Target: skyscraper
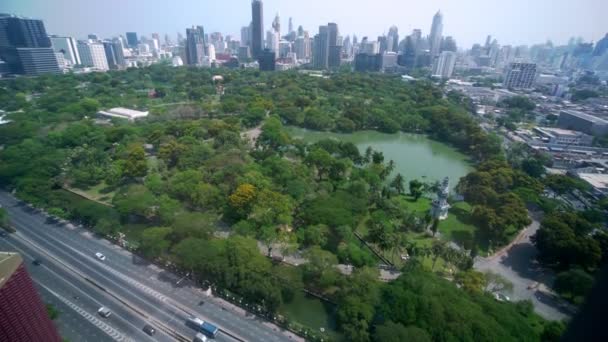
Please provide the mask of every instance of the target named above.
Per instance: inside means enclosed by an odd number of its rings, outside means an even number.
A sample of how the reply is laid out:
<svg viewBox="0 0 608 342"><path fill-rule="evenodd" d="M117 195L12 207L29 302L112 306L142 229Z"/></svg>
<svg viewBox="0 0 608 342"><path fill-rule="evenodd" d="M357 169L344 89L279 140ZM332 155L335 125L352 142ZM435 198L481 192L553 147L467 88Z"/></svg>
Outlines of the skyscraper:
<svg viewBox="0 0 608 342"><path fill-rule="evenodd" d="M102 43L97 42L90 40L92 41L78 41L78 45L77 45L82 64L84 66L91 67L96 69L105 71L109 69L108 61L105 49Z"/></svg>
<svg viewBox="0 0 608 342"><path fill-rule="evenodd" d="M278 13L277 13L272 23L272 29L280 36L281 27L280 24L280 18Z"/></svg>
<svg viewBox="0 0 608 342"><path fill-rule="evenodd" d="M434 15L433 19L430 36L429 35L431 57L435 57L439 55L441 43L443 26L443 17L440 11L439 11Z"/></svg>
<svg viewBox="0 0 608 342"><path fill-rule="evenodd" d="M240 46L244 46L249 47L251 46L251 25L247 26L243 26L241 29L241 37Z"/></svg>
<svg viewBox="0 0 608 342"><path fill-rule="evenodd" d="M2 252L0 256L0 341L42 341L57 342L61 341L58 331L49 317L45 307L23 263L23 259L17 254Z"/></svg>
<svg viewBox="0 0 608 342"><path fill-rule="evenodd" d="M261 52L257 59L259 64L259 70L264 71L274 71L276 67L276 57L275 52L268 50L270 49L266 49Z"/></svg>
<svg viewBox="0 0 608 342"><path fill-rule="evenodd" d="M81 62L77 47L77 43L74 38L70 37L51 36L50 38L53 48L56 53L61 53L64 59L68 64L70 66L78 65L82 63Z"/></svg>
<svg viewBox="0 0 608 342"><path fill-rule="evenodd" d="M433 72L432 70L433 75L443 78L449 78L452 76L456 60L456 53L451 51L443 51L435 62L433 66Z"/></svg>
<svg viewBox="0 0 608 342"><path fill-rule="evenodd" d="M506 68L504 77L503 86L506 88L525 89L530 88L533 86L536 76L536 64L532 63L519 63L510 63L508 67Z"/></svg>
<svg viewBox="0 0 608 342"><path fill-rule="evenodd" d="M399 40L398 28L396 26L392 26L389 28L389 32L387 36L387 50L390 51L394 52L398 52Z"/></svg>
<svg viewBox="0 0 608 342"><path fill-rule="evenodd" d="M186 41L185 50L186 60L186 64L191 65L202 65L203 59L205 54L204 41L204 29L201 25L196 27L193 27L186 30Z"/></svg>
<svg viewBox="0 0 608 342"><path fill-rule="evenodd" d="M293 26L293 22L291 17L289 17L288 26L288 32L290 35L293 31L294 32Z"/></svg>
<svg viewBox="0 0 608 342"><path fill-rule="evenodd" d="M319 26L319 33L314 37L313 56L313 67L317 69L327 69L329 65L328 63L329 61L329 30L327 26Z"/></svg>
<svg viewBox="0 0 608 342"><path fill-rule="evenodd" d="M126 32L126 37L128 46L131 48L136 48L139 42L138 40L137 33L135 32Z"/></svg>
<svg viewBox="0 0 608 342"><path fill-rule="evenodd" d="M18 17L5 14L0 14L0 58L7 63L9 71L16 74L37 75L45 73L58 73L61 71L58 64L56 55L45 29L44 23L40 20Z"/></svg>
<svg viewBox="0 0 608 342"><path fill-rule="evenodd" d="M599 56L603 55L607 50L608 52L608 33L607 33L604 38L601 39L597 42L594 50L593 53L594 56Z"/></svg>
<svg viewBox="0 0 608 342"><path fill-rule="evenodd" d="M329 45L328 56L328 68L336 68L340 66L341 60L341 52L342 48L341 43L338 38L339 36L339 32L338 27L336 23L328 23L327 27L328 31L328 41Z"/></svg>
<svg viewBox="0 0 608 342"><path fill-rule="evenodd" d="M263 49L263 36L264 32L263 25L263 4L261 0L252 0L252 12L251 43L251 47L252 55L256 58L259 56Z"/></svg>

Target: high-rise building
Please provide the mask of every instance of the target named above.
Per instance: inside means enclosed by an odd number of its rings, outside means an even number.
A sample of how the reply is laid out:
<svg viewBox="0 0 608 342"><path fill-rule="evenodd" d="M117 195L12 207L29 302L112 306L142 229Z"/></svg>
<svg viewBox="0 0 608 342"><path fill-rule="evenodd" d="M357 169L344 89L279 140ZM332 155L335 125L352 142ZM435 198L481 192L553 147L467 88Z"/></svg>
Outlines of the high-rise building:
<svg viewBox="0 0 608 342"><path fill-rule="evenodd" d="M139 42L136 32L126 32L126 36L127 42L128 47L132 48L136 48Z"/></svg>
<svg viewBox="0 0 608 342"><path fill-rule="evenodd" d="M279 35L276 31L272 30L268 30L266 36L266 44L265 48L275 53L276 57L278 57L279 49Z"/></svg>
<svg viewBox="0 0 608 342"><path fill-rule="evenodd" d="M359 53L355 55L354 66L355 64L355 71L362 72L377 72L381 70L382 66L382 55L378 53L377 54Z"/></svg>
<svg viewBox="0 0 608 342"><path fill-rule="evenodd" d="M263 36L264 32L263 25L263 4L261 0L252 0L252 13L251 36L251 49L252 55L256 58L262 53L263 47Z"/></svg>
<svg viewBox="0 0 608 342"><path fill-rule="evenodd" d="M18 17L5 14L0 14L0 58L7 64L9 72L16 74L37 75L45 73L57 73L61 72L56 55L46 31L44 24L41 20Z"/></svg>
<svg viewBox="0 0 608 342"><path fill-rule="evenodd" d="M39 75L49 73L59 73L61 72L57 58L53 49L49 48L16 48L17 52L22 68L24 74L29 75Z"/></svg>
<svg viewBox="0 0 608 342"><path fill-rule="evenodd" d="M78 41L77 45L82 64L83 66L95 68L95 69L104 71L109 69L108 61L105 50L104 46L102 43L91 41Z"/></svg>
<svg viewBox="0 0 608 342"><path fill-rule="evenodd" d="M125 58L124 55L124 46L121 37L117 37L119 38L113 38L112 41L113 47L114 57L119 68L125 66L126 64Z"/></svg>
<svg viewBox="0 0 608 342"><path fill-rule="evenodd" d="M118 69L124 65L124 56L119 44L113 41L106 41L102 42L104 49L109 69Z"/></svg>
<svg viewBox="0 0 608 342"><path fill-rule="evenodd" d="M77 47L77 43L74 38L70 37L51 36L50 38L53 48L56 53L61 53L68 66L72 66L81 64L80 58Z"/></svg>
<svg viewBox="0 0 608 342"><path fill-rule="evenodd" d="M290 33L294 32L292 17L289 17L288 26L288 33Z"/></svg>
<svg viewBox="0 0 608 342"><path fill-rule="evenodd" d="M390 51L394 52L398 52L399 42L399 38L398 29L396 26L392 26L389 28L389 32L387 36L387 50Z"/></svg>
<svg viewBox="0 0 608 342"><path fill-rule="evenodd" d="M442 40L441 49L439 50L444 51L448 51L457 52L457 46L456 42L452 36L448 36L443 39Z"/></svg>
<svg viewBox="0 0 608 342"><path fill-rule="evenodd" d="M241 35L240 46L245 46L250 47L251 45L251 25L247 26L243 26L241 29Z"/></svg>
<svg viewBox="0 0 608 342"><path fill-rule="evenodd" d="M341 63L341 53L342 49L341 42L339 39L339 32L338 27L336 23L328 23L327 27L328 31L328 41L329 45L328 56L328 68L338 68Z"/></svg>
<svg viewBox="0 0 608 342"><path fill-rule="evenodd" d="M307 32L303 32L303 34L298 36L295 41L294 46L294 50L298 59L303 60L309 60L311 56L311 45L310 38Z"/></svg>
<svg viewBox="0 0 608 342"><path fill-rule="evenodd" d="M193 27L186 30L186 41L185 50L186 60L186 64L191 65L202 65L205 54L204 39L204 30L202 26L196 26L198 27Z"/></svg>
<svg viewBox="0 0 608 342"><path fill-rule="evenodd" d="M398 57L398 64L407 68L411 70L416 67L417 52L414 42L415 36L411 35L405 38L403 53Z"/></svg>
<svg viewBox="0 0 608 342"><path fill-rule="evenodd" d="M258 57L257 59L259 64L259 70L264 71L274 71L276 67L276 57L275 52L272 51L268 49L266 49L262 51L262 52Z"/></svg>
<svg viewBox="0 0 608 342"><path fill-rule="evenodd" d="M527 89L532 87L534 83L536 76L536 64L532 63L523 63L515 62L509 64L505 71L503 85L505 88L512 89Z"/></svg>
<svg viewBox="0 0 608 342"><path fill-rule="evenodd" d="M277 13L272 23L272 28L274 31L275 32L279 34L279 38L280 37L280 33L281 29L280 20L279 14Z"/></svg>
<svg viewBox="0 0 608 342"><path fill-rule="evenodd" d="M439 56L441 43L443 26L443 15L439 10L434 16L431 28L431 32L429 38L430 43L430 47L431 57Z"/></svg>
<svg viewBox="0 0 608 342"><path fill-rule="evenodd" d="M593 55L596 56L602 56L607 50L608 52L608 33L607 33L604 38L601 39L596 43L595 48L593 51Z"/></svg>
<svg viewBox="0 0 608 342"><path fill-rule="evenodd" d="M456 53L451 51L443 51L435 62L433 66L433 72L432 70L433 75L443 78L449 78L453 75L454 68L456 61Z"/></svg>
<svg viewBox="0 0 608 342"><path fill-rule="evenodd" d="M329 31L327 26L319 26L319 33L314 37L313 56L313 67L317 69L327 69L329 65L328 63L329 53Z"/></svg>
<svg viewBox="0 0 608 342"><path fill-rule="evenodd" d="M61 338L56 328L48 315L46 308L39 295L24 265L23 260L18 254L1 252L0 257L0 341L39 341L60 342Z"/></svg>

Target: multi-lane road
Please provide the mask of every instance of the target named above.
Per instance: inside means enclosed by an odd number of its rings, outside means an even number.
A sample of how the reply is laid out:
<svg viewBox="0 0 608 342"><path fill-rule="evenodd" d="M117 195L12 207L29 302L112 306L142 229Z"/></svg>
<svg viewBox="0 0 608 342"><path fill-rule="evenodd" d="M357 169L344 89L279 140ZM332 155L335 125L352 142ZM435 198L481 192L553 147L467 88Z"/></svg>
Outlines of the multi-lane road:
<svg viewBox="0 0 608 342"><path fill-rule="evenodd" d="M20 202L6 192L0 192L0 204L7 209L17 232L0 239L0 250L16 251L22 254L32 277L37 285L44 300L53 304L62 311L58 325L63 335L71 340L86 341L158 341L191 340L196 332L184 324L187 318L193 315L216 324L221 329L216 341L294 341L300 338L219 299L205 294L188 280L153 265L103 239L99 239L86 230L72 225L53 222L48 216ZM113 312L109 318L103 318L95 313L100 306L107 306ZM142 329L146 323L156 327L157 334L152 337L145 334ZM106 256L106 261L98 260L95 255L98 251ZM34 259L42 260L42 264L38 266L31 264Z"/></svg>

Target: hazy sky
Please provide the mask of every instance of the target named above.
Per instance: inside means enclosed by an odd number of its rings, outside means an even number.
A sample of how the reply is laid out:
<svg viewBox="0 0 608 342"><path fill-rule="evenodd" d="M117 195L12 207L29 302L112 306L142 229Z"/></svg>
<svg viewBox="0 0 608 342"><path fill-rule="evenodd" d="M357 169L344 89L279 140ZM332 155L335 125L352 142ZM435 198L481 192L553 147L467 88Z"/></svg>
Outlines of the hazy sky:
<svg viewBox="0 0 608 342"><path fill-rule="evenodd" d="M353 34L375 38L388 30L391 25L397 25L401 38L415 28L421 28L425 36L429 33L432 17L439 8L444 15L444 35L453 35L460 47L469 48L475 42L484 43L486 35L491 34L502 44L528 44L542 42L550 39L557 43L564 43L572 36L580 36L587 40L597 41L608 32L608 0L371 0L264 0L265 31L269 29L275 14L280 12L282 33L286 31L289 16L293 17L294 29L301 25L313 35L318 31L318 26L330 22L337 22L341 35ZM151 32L169 33L173 39L178 31L184 33L186 28L194 24L204 25L206 32L219 31L226 34L233 34L240 40L240 27L248 24L251 20L251 0L4 0L0 0L0 11L44 19L48 33L84 38L89 33L95 33L105 38L132 30L148 36Z"/></svg>

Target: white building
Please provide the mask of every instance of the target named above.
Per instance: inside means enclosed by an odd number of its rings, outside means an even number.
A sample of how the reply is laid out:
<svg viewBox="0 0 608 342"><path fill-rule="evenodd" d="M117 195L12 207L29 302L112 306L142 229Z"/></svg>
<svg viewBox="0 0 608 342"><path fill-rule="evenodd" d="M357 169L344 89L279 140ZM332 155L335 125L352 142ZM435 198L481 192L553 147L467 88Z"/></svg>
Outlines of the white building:
<svg viewBox="0 0 608 342"><path fill-rule="evenodd" d="M382 57L382 69L384 70L396 67L397 66L397 62L398 56L396 52L385 52Z"/></svg>
<svg viewBox="0 0 608 342"><path fill-rule="evenodd" d="M90 41L78 41L78 50L80 57L82 66L91 67L95 69L104 71L109 70L109 66L107 60L104 47L102 43Z"/></svg>
<svg viewBox="0 0 608 342"><path fill-rule="evenodd" d="M536 73L537 69L536 64L532 63L520 63L510 63L508 67L506 68L504 77L503 86L508 89L514 88L515 89L527 89L531 88L534 84L536 77Z"/></svg>
<svg viewBox="0 0 608 342"><path fill-rule="evenodd" d="M211 43L208 47L208 59L211 61L215 61L216 59L216 51L214 45L211 45Z"/></svg>
<svg viewBox="0 0 608 342"><path fill-rule="evenodd" d="M534 130L537 133L542 137L543 141L552 144L568 145L591 146L594 137L581 132L558 128L540 127L535 127Z"/></svg>
<svg viewBox="0 0 608 342"><path fill-rule="evenodd" d="M74 38L70 37L50 36L50 38L54 51L63 55L63 58L68 66L72 66L81 64L81 61L78 49L76 40Z"/></svg>
<svg viewBox="0 0 608 342"><path fill-rule="evenodd" d="M457 57L455 52L449 51L442 51L439 57L436 61L433 66L433 70L432 74L439 77L444 78L449 78L452 76Z"/></svg>
<svg viewBox="0 0 608 342"><path fill-rule="evenodd" d="M128 120L133 121L137 119L147 117L150 113L147 111L143 112L125 108L119 107L114 108L104 111L99 111L97 114L101 116L113 118L119 118Z"/></svg>

